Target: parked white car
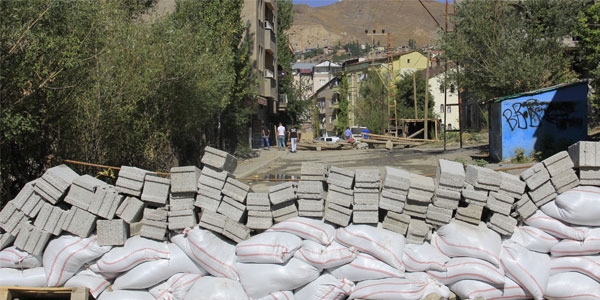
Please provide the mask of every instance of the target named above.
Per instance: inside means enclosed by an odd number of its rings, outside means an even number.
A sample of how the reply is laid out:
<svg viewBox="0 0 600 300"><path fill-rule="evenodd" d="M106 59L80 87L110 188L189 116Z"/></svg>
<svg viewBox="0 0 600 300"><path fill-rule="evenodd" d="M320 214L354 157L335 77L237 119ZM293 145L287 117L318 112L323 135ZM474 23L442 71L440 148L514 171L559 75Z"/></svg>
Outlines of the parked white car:
<svg viewBox="0 0 600 300"><path fill-rule="evenodd" d="M320 137L316 140L322 142L326 142L335 143L339 141L340 139L339 137L335 136L329 137L331 136L328 136L324 137Z"/></svg>

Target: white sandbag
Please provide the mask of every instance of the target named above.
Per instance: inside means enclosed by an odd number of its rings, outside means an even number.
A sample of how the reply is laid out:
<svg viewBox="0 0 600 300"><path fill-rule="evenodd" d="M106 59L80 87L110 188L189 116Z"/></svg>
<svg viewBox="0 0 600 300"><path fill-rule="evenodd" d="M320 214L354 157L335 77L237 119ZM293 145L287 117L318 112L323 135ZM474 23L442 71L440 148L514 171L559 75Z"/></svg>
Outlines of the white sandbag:
<svg viewBox="0 0 600 300"><path fill-rule="evenodd" d="M481 223L477 226L472 225L458 220L454 220L447 224L441 227L432 234L431 244L439 250L445 255L449 257L470 257L479 258L488 261L496 266L499 266L499 258L502 242L499 234L487 228L485 224Z"/></svg>
<svg viewBox="0 0 600 300"><path fill-rule="evenodd" d="M524 220L524 223L530 226L535 227L544 231L560 239L570 239L579 241L583 241L588 233L589 229L585 227L580 227L572 226L554 218L547 215L543 212L541 210L537 210L533 215L528 218Z"/></svg>
<svg viewBox="0 0 600 300"><path fill-rule="evenodd" d="M554 257L551 258L550 267L550 275L567 272L579 272L588 276L600 282L600 256L594 255L596 256L576 256Z"/></svg>
<svg viewBox="0 0 600 300"><path fill-rule="evenodd" d="M0 268L10 268L25 269L38 267L42 266L42 255L34 255L16 248L15 246L10 246L0 251Z"/></svg>
<svg viewBox="0 0 600 300"><path fill-rule="evenodd" d="M92 272L84 270L76 274L64 283L64 287L87 287L90 293L96 300L99 296L111 283L102 277L98 275L94 275Z"/></svg>
<svg viewBox="0 0 600 300"><path fill-rule="evenodd" d="M276 291L264 297L259 298L255 298L252 300L294 300L296 299L293 292L291 291Z"/></svg>
<svg viewBox="0 0 600 300"><path fill-rule="evenodd" d="M157 300L179 300L184 299L185 296L197 280L198 280L204 276L198 274L184 273L179 273L172 276L166 281L155 286L148 290Z"/></svg>
<svg viewBox="0 0 600 300"><path fill-rule="evenodd" d="M47 287L47 280L45 271L43 267L37 267L35 268L21 270L10 268L0 268L0 286L18 286L41 287Z"/></svg>
<svg viewBox="0 0 600 300"><path fill-rule="evenodd" d="M42 260L47 279L47 285L51 287L57 286L61 286L87 263L101 256L110 250L111 246L99 246L95 237L82 238L70 235L63 235L50 241L44 251Z"/></svg>
<svg viewBox="0 0 600 300"><path fill-rule="evenodd" d="M302 245L302 239L295 234L284 232L263 232L238 243L235 248L237 262L254 263L283 263L290 259L294 254Z"/></svg>
<svg viewBox="0 0 600 300"><path fill-rule="evenodd" d="M156 300L148 291L142 290L112 290L109 288L104 291L97 300Z"/></svg>
<svg viewBox="0 0 600 300"><path fill-rule="evenodd" d="M450 290L457 296L457 299L471 300L480 299L500 299L507 300L528 299L532 298L530 294L508 277L505 277L505 282L503 286L495 286L488 283L477 280L462 280L449 285Z"/></svg>
<svg viewBox="0 0 600 300"><path fill-rule="evenodd" d="M402 261L403 251L405 244L405 236L392 231L378 228L368 225L353 225L345 227L341 227L336 230L335 240L346 246L355 248L362 252L367 253L377 258L404 273L405 268Z"/></svg>
<svg viewBox="0 0 600 300"><path fill-rule="evenodd" d="M246 294L240 282L226 278L208 276L204 276L196 281L183 299L186 300L249 300L250 298Z"/></svg>
<svg viewBox="0 0 600 300"><path fill-rule="evenodd" d="M331 225L319 220L303 217L294 217L278 223L269 228L267 231L281 231L294 234L305 240L311 240L327 246L333 239L335 234L335 228Z"/></svg>
<svg viewBox="0 0 600 300"><path fill-rule="evenodd" d="M115 247L105 254L97 261L88 268L93 271L99 273L118 273L127 271L139 264L160 259L168 259L170 254L167 244L168 243L156 241L136 235L127 239L123 247Z"/></svg>
<svg viewBox="0 0 600 300"><path fill-rule="evenodd" d="M564 239L559 242L550 249L551 255L555 257L566 256L573 256L592 255L600 253L600 228L593 228L589 230L587 235L583 242L569 239Z"/></svg>
<svg viewBox="0 0 600 300"><path fill-rule="evenodd" d="M295 252L294 257L302 260L312 265L321 270L340 266L352 262L358 254L358 251L353 247L346 247L334 241L329 245L326 246L310 240L303 240L302 247Z"/></svg>
<svg viewBox="0 0 600 300"><path fill-rule="evenodd" d="M460 280L477 280L489 283L495 285L503 285L505 277L504 272L501 268L495 266L489 262L481 259L468 257L459 257L453 258L446 264L447 271L438 271L432 270L425 272L430 276L446 285L449 285Z"/></svg>
<svg viewBox="0 0 600 300"><path fill-rule="evenodd" d="M267 264L245 263L235 263L235 267L240 277L240 281L244 289L248 295L253 298L260 298L276 291L280 291L293 290L306 284L314 280L319 277L320 271L313 266L297 258L292 258L284 264Z"/></svg>
<svg viewBox="0 0 600 300"><path fill-rule="evenodd" d="M405 278L391 278L375 280L370 280L358 282L348 299L366 299L389 300L410 300L421 299L432 293L439 295L440 299L446 299L450 297L450 292L448 288L433 280L423 273L419 272L415 273L407 273Z"/></svg>
<svg viewBox="0 0 600 300"><path fill-rule="evenodd" d="M418 272L431 270L442 271L446 270L445 264L451 259L439 251L436 247L432 246L428 241L420 245L414 244L406 244L404 248L403 257L403 262L407 271L412 272Z"/></svg>
<svg viewBox="0 0 600 300"><path fill-rule="evenodd" d="M189 273L201 275L206 275L209 273L195 264L175 243L169 243L170 259L164 259L146 262L137 266L117 277L112 286L114 290L125 289L146 289L166 280L175 274L180 273Z"/></svg>
<svg viewBox="0 0 600 300"><path fill-rule="evenodd" d="M387 278L399 278L404 277L404 272L397 269L366 253L359 253L353 261L335 268L327 269L327 272L340 279L345 278L355 282L367 280L373 280Z"/></svg>
<svg viewBox="0 0 600 300"><path fill-rule="evenodd" d="M188 230L184 230L184 233L171 237L171 241L177 245L182 250L195 262L213 276L229 278L235 280L240 280L233 265L236 259L235 254L235 245L232 244L213 233L213 232L195 227L194 229Z"/></svg>
<svg viewBox="0 0 600 300"><path fill-rule="evenodd" d="M535 227L529 226L519 226L515 227L512 235L509 239L521 245L530 250L543 253L548 253L552 247L559 243L559 239L549 234L542 230Z"/></svg>
<svg viewBox="0 0 600 300"><path fill-rule="evenodd" d="M578 272L564 272L552 275L549 279L545 294L545 299L552 300L577 299L600 299L600 283L597 281L585 275Z"/></svg>
<svg viewBox="0 0 600 300"><path fill-rule="evenodd" d="M600 218L597 217L600 215L600 187L590 186L577 186L560 194L552 201L539 208L549 216L570 224L586 226L600 226Z"/></svg>
<svg viewBox="0 0 600 300"><path fill-rule="evenodd" d="M501 263L507 277L509 277L531 294L534 299L539 300L543 299L544 292L547 286L550 270L550 257L546 254L532 251L510 240L504 241L501 256Z"/></svg>
<svg viewBox="0 0 600 300"><path fill-rule="evenodd" d="M295 290L294 294L296 299L315 300L345 300L350 294L354 287L354 283L346 279L338 279L329 274L322 274L320 277L304 286Z"/></svg>

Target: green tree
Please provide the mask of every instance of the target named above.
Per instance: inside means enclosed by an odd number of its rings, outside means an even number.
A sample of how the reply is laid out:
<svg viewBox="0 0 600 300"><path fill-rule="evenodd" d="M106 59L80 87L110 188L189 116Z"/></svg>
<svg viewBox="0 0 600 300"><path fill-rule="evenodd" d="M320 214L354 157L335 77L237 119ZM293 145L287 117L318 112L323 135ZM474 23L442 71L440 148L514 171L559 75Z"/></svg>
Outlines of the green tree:
<svg viewBox="0 0 600 300"><path fill-rule="evenodd" d="M600 61L600 27L597 25L600 24L600 3L591 6L580 14L577 27L575 29L575 33L579 40L579 59L578 64L583 76L591 79L590 83L597 92L600 87L600 64L597 63ZM597 126L600 122L600 98L596 92L590 97L591 110L589 113L591 126Z"/></svg>
<svg viewBox="0 0 600 300"><path fill-rule="evenodd" d="M349 107L348 96L349 94L348 89L349 89L347 76L341 76L340 81L338 87L338 97L339 109L337 114L338 126L337 124L338 135L343 133L343 132L349 125L349 120L348 115Z"/></svg>
<svg viewBox="0 0 600 300"><path fill-rule="evenodd" d="M457 62L460 66L460 72L453 78L460 83L460 87L480 99L490 99L495 97L517 93L549 86L573 79L574 75L569 68L571 60L566 48L561 41L573 30L577 13L583 6L584 1L532 0L519 2L505 1L488 1L466 0L456 4L456 13L452 19L452 30L442 34L441 46L450 60Z"/></svg>
<svg viewBox="0 0 600 300"><path fill-rule="evenodd" d="M377 70L373 69L369 69L366 78L361 83L360 93L357 102L356 117L357 123L367 127L373 134L384 134L384 131L387 127L387 115L388 107L386 86Z"/></svg>
<svg viewBox="0 0 600 300"><path fill-rule="evenodd" d="M435 119L437 116L434 111L433 95L429 91L427 84L424 78L417 73L406 73L401 76L395 84L396 88L397 113L398 119L415 119L415 91L414 87L416 82L416 95L417 97L416 102L417 113L416 118L421 119L425 117L424 113L425 103L425 96L426 90L429 94L428 99L428 119Z"/></svg>

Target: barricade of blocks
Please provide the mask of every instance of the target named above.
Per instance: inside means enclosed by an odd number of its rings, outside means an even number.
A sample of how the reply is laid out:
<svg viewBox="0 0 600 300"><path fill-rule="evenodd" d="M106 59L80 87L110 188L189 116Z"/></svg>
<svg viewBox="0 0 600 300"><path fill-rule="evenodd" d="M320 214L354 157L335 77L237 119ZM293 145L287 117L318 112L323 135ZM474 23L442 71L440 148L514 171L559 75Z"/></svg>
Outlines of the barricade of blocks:
<svg viewBox="0 0 600 300"><path fill-rule="evenodd" d="M212 168L225 171L232 175L237 167L237 158L226 152L209 146L204 149L205 152L201 159L201 163Z"/></svg>
<svg viewBox="0 0 600 300"><path fill-rule="evenodd" d="M187 228L191 228L197 224L196 215L194 211L195 193L180 192L178 193L171 193L169 200L168 213L168 230L178 230Z"/></svg>
<svg viewBox="0 0 600 300"><path fill-rule="evenodd" d="M381 209L398 213L402 213L406 202L406 199L410 185L410 173L404 170L389 167L385 167L382 183L382 187L379 204Z"/></svg>
<svg viewBox="0 0 600 300"><path fill-rule="evenodd" d="M355 171L354 190L352 206L353 211L352 216L352 224L377 224L379 221L379 205L381 178L379 170L367 169L358 169Z"/></svg>
<svg viewBox="0 0 600 300"><path fill-rule="evenodd" d="M321 163L307 162L303 162L301 166L301 180L314 181L327 181L327 175L328 171L327 166Z"/></svg>
<svg viewBox="0 0 600 300"><path fill-rule="evenodd" d="M268 193L260 193L250 192L247 196L246 202L247 208L247 219L246 226L251 229L258 230L265 230L269 228L273 225L273 217Z"/></svg>
<svg viewBox="0 0 600 300"><path fill-rule="evenodd" d="M298 180L296 191L298 208L298 215L304 217L323 218L324 214L324 206L326 194L323 181Z"/></svg>
<svg viewBox="0 0 600 300"><path fill-rule="evenodd" d="M58 165L60 166L53 167L49 169L39 178L34 186L35 192L43 199L52 204L56 204L62 200L74 179L78 177L79 175L71 169L65 165Z"/></svg>
<svg viewBox="0 0 600 300"><path fill-rule="evenodd" d="M328 187L327 196L325 203L324 219L334 224L342 226L346 226L350 223L352 216L352 204L354 200L354 192L353 188L354 180L354 172L337 167L331 166L329 169L327 180Z"/></svg>

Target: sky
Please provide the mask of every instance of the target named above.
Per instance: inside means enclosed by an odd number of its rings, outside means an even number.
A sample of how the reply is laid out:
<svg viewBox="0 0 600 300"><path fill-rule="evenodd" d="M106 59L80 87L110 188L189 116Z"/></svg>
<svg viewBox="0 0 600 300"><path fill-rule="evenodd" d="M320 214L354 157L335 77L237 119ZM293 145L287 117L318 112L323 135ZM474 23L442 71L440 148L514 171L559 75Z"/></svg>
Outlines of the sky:
<svg viewBox="0 0 600 300"><path fill-rule="evenodd" d="M341 0L293 0L294 5L295 4L308 4L309 6L316 7L329 5L339 1ZM445 3L445 0L438 0L436 1L441 2ZM449 0L449 4L453 2L453 0ZM399 1L410 1L408 0L396 0ZM368 1L374 1L372 0L365 0Z"/></svg>

